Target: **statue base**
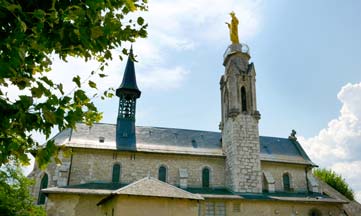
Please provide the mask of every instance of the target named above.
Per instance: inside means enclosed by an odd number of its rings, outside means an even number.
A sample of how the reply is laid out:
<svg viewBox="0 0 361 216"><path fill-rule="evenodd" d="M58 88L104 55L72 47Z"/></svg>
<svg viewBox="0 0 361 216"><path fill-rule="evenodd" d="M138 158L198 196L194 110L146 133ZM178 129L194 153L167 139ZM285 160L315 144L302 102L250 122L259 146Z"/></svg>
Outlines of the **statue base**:
<svg viewBox="0 0 361 216"><path fill-rule="evenodd" d="M248 45L240 43L238 44L232 44L228 46L223 56L224 61L223 65L225 65L225 63L228 57L236 53L246 54L248 56L248 60L249 58L250 60L249 49Z"/></svg>

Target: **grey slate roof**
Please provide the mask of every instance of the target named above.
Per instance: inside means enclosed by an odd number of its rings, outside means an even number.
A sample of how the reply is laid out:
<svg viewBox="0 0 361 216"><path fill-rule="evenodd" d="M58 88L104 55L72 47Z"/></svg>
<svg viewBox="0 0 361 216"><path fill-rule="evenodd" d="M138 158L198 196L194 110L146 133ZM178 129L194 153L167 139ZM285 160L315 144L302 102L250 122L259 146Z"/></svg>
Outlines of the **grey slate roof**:
<svg viewBox="0 0 361 216"><path fill-rule="evenodd" d="M234 193L225 188L188 188L184 190L169 184L162 182L157 179L150 177L146 177L127 185L123 185L111 183L99 183L93 182L77 185L73 185L62 187L55 187L43 189L42 192L46 194L81 194L106 196L96 205L99 205L109 200L113 197L120 194L127 195L176 198L199 200L204 199L232 199L255 200L280 201L290 201L305 202L309 203L313 202L334 203L350 203L345 197L331 196L325 194L308 192L302 193L290 192L260 193L261 194L249 193ZM355 206L358 208L360 207L358 203L355 203L359 206Z"/></svg>
<svg viewBox="0 0 361 216"><path fill-rule="evenodd" d="M222 149L221 138L221 132L215 132L181 129L154 127L136 126L136 151L145 152L184 154L211 156L216 156L225 157L224 153ZM63 144L70 147L86 148L105 149L116 150L115 134L116 128L116 124L103 124L101 123L95 124L91 127L79 123L76 130L67 129L54 137L56 144ZM261 160L268 161L293 163L314 165L311 161L298 142L285 138L270 137L260 136L260 156ZM100 142L100 137L104 137L104 142Z"/></svg>
<svg viewBox="0 0 361 216"><path fill-rule="evenodd" d="M119 194L128 195L148 196L161 197L177 198L188 199L192 199L201 200L203 199L200 195L191 193L189 192L169 184L152 177L146 177L119 189L111 193L114 194L121 195Z"/></svg>

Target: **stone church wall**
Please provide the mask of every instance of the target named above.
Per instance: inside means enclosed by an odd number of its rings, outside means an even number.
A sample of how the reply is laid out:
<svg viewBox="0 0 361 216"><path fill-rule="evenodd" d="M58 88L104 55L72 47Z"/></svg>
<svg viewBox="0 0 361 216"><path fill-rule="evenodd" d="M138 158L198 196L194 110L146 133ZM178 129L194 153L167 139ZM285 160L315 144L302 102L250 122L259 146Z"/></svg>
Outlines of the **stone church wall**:
<svg viewBox="0 0 361 216"><path fill-rule="evenodd" d="M202 183L202 169L206 167L210 169L210 187L225 187L224 179L225 175L224 171L225 163L223 157L215 157L184 155L134 152L136 153L124 152L119 152L108 150L76 149L73 156L73 162L70 177L70 184L79 184L94 181L98 181L111 182L113 165L119 163L121 167L121 174L120 181L124 183L130 183L145 177L149 174L153 177L158 178L158 168L163 165L167 168L167 182L174 185L179 185L179 169L186 169L188 173L187 183L189 187L201 187Z"/></svg>
<svg viewBox="0 0 361 216"><path fill-rule="evenodd" d="M33 196L37 198L39 193L41 179L45 176L43 175L48 175L48 186L46 187L66 186L68 182L68 177L70 166L70 162L71 158L69 157L63 157L62 152L59 153L59 158L61 159L62 163L61 165L58 165L54 162L50 163L46 168L47 169L43 170L39 169L36 163L34 164L34 168L32 172L28 175L28 178L33 179L35 182L34 186L30 187L30 192Z"/></svg>
<svg viewBox="0 0 361 216"><path fill-rule="evenodd" d="M307 190L307 185L305 169L305 165L300 165L285 163L276 163L263 161L262 163L261 161L261 167L263 171L267 171L271 173L275 181L275 190L278 191L283 191L283 175L284 173L288 173L290 177L290 184L292 191L297 192L306 192Z"/></svg>

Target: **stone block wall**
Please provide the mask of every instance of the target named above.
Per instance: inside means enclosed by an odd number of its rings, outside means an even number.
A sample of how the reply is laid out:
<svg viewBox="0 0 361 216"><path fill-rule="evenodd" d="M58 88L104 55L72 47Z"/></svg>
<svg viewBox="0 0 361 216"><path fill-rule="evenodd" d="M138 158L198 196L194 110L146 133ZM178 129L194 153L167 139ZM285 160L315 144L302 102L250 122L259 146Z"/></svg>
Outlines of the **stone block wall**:
<svg viewBox="0 0 361 216"><path fill-rule="evenodd" d="M35 184L30 188L30 192L33 196L37 198L39 194L40 190L40 186L41 180L44 176L46 173L48 176L48 184L47 188L52 187L59 186L63 186L67 185L68 177L70 166L71 157L64 157L62 153L61 151L59 154L59 158L62 162L63 163L58 165L54 162L52 162L45 168L47 169L43 170L39 169L37 164L35 162L33 171L27 177L35 181Z"/></svg>
<svg viewBox="0 0 361 216"><path fill-rule="evenodd" d="M258 127L258 121L253 116L246 114L240 114L235 117L227 119L224 124L222 137L223 137L222 141L225 151L226 157L226 185L234 191L239 192L249 192L258 193L262 191L261 171L259 153L260 153Z"/></svg>
<svg viewBox="0 0 361 216"><path fill-rule="evenodd" d="M186 169L188 174L187 183L188 187L201 187L202 183L202 169L206 167L210 169L210 187L224 187L225 183L225 173L224 169L225 165L225 161L224 157L195 156L189 155L164 154L154 153L128 152L118 152L110 150L74 149L73 160L70 177L70 184L79 184L92 181L98 181L111 182L112 178L112 169L114 164L119 163L121 167L121 172L120 181L124 183L130 183L145 177L149 174L153 177L158 178L158 168L163 165L167 168L167 182L174 185L179 185L179 169Z"/></svg>
<svg viewBox="0 0 361 216"><path fill-rule="evenodd" d="M306 192L307 190L307 185L306 174L305 170L306 166L305 165L301 165L285 163L276 163L272 162L262 161L261 166L262 170L270 173L275 181L275 190L278 191L284 191L283 182L283 175L284 173L288 173L290 177L290 185L291 189L295 192Z"/></svg>

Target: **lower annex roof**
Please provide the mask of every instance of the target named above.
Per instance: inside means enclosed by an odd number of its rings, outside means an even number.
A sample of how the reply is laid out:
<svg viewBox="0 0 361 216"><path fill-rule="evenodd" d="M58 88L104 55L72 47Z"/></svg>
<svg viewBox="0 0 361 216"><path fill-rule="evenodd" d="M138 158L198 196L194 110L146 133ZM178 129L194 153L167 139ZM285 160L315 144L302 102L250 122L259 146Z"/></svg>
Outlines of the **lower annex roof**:
<svg viewBox="0 0 361 216"><path fill-rule="evenodd" d="M281 192L269 193L265 192L261 193L235 193L230 191L226 188L193 188L181 189L167 183L161 182L156 179L147 177L127 185L123 184L100 182L93 182L76 185L71 185L63 187L56 187L44 189L42 191L47 194L72 194L110 195L123 194L141 196L166 197L174 198L199 199L236 199L260 201L284 201L307 202L316 202L339 203L348 203L348 201L342 199L334 198L319 193L303 192ZM131 191L127 191L130 187ZM163 192L167 188L166 193ZM146 183L145 186L141 184Z"/></svg>

